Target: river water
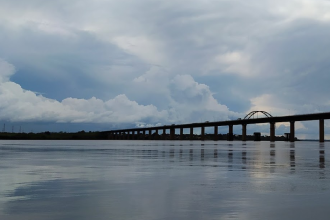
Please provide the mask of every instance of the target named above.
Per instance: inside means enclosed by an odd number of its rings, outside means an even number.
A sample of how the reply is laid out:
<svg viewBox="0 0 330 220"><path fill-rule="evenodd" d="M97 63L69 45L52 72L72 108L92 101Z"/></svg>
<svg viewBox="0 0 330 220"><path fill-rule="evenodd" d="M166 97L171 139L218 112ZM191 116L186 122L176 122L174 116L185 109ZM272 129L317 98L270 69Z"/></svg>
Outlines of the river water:
<svg viewBox="0 0 330 220"><path fill-rule="evenodd" d="M330 143L306 142L271 142L185 141L111 141L0 141L0 220L68 220L77 219L81 220L138 219L144 220L159 219L275 219L328 219L330 215L330 160L328 151Z"/></svg>

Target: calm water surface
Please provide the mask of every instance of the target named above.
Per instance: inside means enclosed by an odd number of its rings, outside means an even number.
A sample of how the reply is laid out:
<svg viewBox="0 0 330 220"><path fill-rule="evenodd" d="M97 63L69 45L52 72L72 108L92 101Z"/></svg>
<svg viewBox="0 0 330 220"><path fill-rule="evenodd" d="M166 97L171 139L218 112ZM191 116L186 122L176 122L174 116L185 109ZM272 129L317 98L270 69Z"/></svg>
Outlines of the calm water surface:
<svg viewBox="0 0 330 220"><path fill-rule="evenodd" d="M276 142L272 144L268 142L184 141L0 141L0 220L7 220L50 220L133 219L147 220L156 219L303 219L328 219L330 215L330 186L329 157L330 143L306 142Z"/></svg>

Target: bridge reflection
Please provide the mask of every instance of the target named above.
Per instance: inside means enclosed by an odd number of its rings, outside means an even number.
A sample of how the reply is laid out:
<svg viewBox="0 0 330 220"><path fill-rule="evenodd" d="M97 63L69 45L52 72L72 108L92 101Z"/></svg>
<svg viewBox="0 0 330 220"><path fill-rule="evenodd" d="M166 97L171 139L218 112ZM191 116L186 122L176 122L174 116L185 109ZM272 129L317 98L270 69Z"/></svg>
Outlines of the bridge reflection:
<svg viewBox="0 0 330 220"><path fill-rule="evenodd" d="M254 173L275 173L288 172L291 174L295 174L301 172L306 172L306 170L301 170L301 168L311 167L309 171L317 169L319 170L319 178L325 178L326 173L324 171L326 166L325 151L324 143L320 143L318 153L318 157L311 156L310 152L306 153L303 148L299 148L300 153L297 160L295 143L291 143L290 145L281 145L277 148L275 143L270 143L268 149L262 148L264 147L249 149L249 145L243 144L239 147L235 144L235 149L232 144L218 146L214 144L214 147L201 145L200 147L192 146L166 146L162 149L158 150L159 149L138 150L140 149L124 150L116 149L114 156L118 154L127 156L138 159L142 162L152 159L160 162L164 162L168 161L172 163L179 163L183 166L217 167L222 170L233 171L250 171Z"/></svg>

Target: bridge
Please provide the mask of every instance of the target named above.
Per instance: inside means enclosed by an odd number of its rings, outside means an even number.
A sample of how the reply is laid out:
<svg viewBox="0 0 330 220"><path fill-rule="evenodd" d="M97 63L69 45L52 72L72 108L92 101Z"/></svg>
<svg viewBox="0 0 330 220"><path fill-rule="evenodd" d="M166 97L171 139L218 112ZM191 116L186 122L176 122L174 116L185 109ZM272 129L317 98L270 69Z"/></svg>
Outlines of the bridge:
<svg viewBox="0 0 330 220"><path fill-rule="evenodd" d="M242 119L222 121L210 122L195 123L185 124L176 124L152 127L140 128L134 128L108 131L109 139L132 139L135 135L139 136L141 135L145 136L147 131L149 136L150 140L153 132L158 135L158 131L161 130L163 131L163 137L165 137L167 131L169 130L170 140L175 140L175 133L176 129L180 129L180 140L183 140L183 129L190 129L190 140L193 140L193 135L194 128L201 128L201 140L204 140L206 127L214 127L214 141L218 140L218 126L228 126L227 140L232 141L233 139L233 126L238 125L242 126L242 141L246 141L246 133L248 124L254 124L269 123L270 127L270 141L273 142L275 141L275 123L290 122L290 129L289 138L290 142L295 142L295 122L300 121L311 121L315 120L319 121L319 141L324 143L324 120L330 119L330 112L307 114L284 116L279 116L273 117L268 113L264 111L253 111L248 114ZM251 118L256 114L260 112L267 117L257 118Z"/></svg>

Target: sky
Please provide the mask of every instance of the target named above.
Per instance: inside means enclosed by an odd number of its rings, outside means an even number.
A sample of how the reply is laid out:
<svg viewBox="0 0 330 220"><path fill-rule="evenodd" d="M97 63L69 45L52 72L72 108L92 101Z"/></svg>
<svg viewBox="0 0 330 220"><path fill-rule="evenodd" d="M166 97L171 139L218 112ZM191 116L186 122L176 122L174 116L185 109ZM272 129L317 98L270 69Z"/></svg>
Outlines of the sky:
<svg viewBox="0 0 330 220"><path fill-rule="evenodd" d="M0 123L6 124L6 131L40 132L45 131L100 131L124 128L197 122L230 120L239 118L254 110L264 110L275 116L322 112L330 111L330 49L330 1L326 0L178 0L72 0L68 1L20 0L0 0ZM318 122L296 122L297 137L308 138L318 137ZM269 133L269 125L248 125L248 134L257 131ZM276 135L289 131L288 124L277 124ZM330 123L325 121L325 132L330 135ZM242 128L235 125L234 130L238 134ZM228 128L223 128L218 131L226 133Z"/></svg>

